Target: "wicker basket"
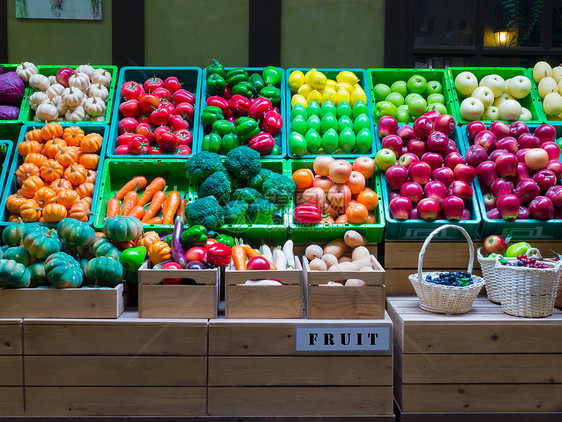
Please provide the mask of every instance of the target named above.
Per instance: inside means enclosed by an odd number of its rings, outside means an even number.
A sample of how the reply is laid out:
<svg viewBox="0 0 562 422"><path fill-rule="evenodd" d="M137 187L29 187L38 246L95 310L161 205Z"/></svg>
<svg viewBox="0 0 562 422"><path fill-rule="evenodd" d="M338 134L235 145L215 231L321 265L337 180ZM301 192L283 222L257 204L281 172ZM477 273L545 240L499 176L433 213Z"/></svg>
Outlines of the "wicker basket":
<svg viewBox="0 0 562 422"><path fill-rule="evenodd" d="M497 303L501 303L501 287L500 280L497 273L495 269L495 265L496 261L495 258L491 258L485 257L482 254L483 247L479 247L477 251L477 258L480 264L484 281L485 281L487 295L490 301Z"/></svg>
<svg viewBox="0 0 562 422"><path fill-rule="evenodd" d="M438 277L439 272L422 272L423 264L423 259L426 249L434 235L443 230L450 228L457 229L464 235L468 242L469 246L469 253L468 272L472 272L474 257L474 248L472 240L466 231L461 227L453 225L443 225L432 232L425 241L421 249L418 260L418 273L409 275L409 279L415 290L420 302L420 307L427 311L437 313L462 314L471 311L473 303L484 285L484 280L480 277L472 275L473 283L469 286L463 287L438 285L434 283L425 281L426 276Z"/></svg>
<svg viewBox="0 0 562 422"><path fill-rule="evenodd" d="M558 288L558 292L556 302L555 301L555 306L562 308L562 274L561 274L559 279Z"/></svg>
<svg viewBox="0 0 562 422"><path fill-rule="evenodd" d="M502 257L497 255L495 267L501 280L502 292L502 308L504 312L510 315L522 317L549 317L552 313L558 290L562 260L551 264L551 268L545 269L501 265L499 261Z"/></svg>

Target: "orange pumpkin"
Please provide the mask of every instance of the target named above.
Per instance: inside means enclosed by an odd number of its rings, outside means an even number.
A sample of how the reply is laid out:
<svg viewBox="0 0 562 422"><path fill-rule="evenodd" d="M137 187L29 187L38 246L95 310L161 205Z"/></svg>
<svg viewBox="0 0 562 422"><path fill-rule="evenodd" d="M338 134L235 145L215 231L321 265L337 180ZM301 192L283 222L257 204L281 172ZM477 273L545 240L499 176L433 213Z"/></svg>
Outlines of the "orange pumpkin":
<svg viewBox="0 0 562 422"><path fill-rule="evenodd" d="M142 234L136 241L136 245L139 246L144 246L147 250L148 251L153 244L160 241L160 237L157 233L153 231L149 231Z"/></svg>
<svg viewBox="0 0 562 422"><path fill-rule="evenodd" d="M37 190L44 187L44 183L42 179L38 176L31 176L24 181L22 185L21 190L22 195L28 198L33 198Z"/></svg>
<svg viewBox="0 0 562 422"><path fill-rule="evenodd" d="M79 127L75 126L71 126L64 129L62 136L62 139L66 142L68 146L80 146L81 141L84 137L84 131Z"/></svg>
<svg viewBox="0 0 562 422"><path fill-rule="evenodd" d="M10 216L8 218L8 222L13 222L17 223L21 222L20 220L20 216L17 214L10 214Z"/></svg>
<svg viewBox="0 0 562 422"><path fill-rule="evenodd" d="M74 185L72 186L77 186L85 182L87 175L87 169L83 165L79 164L71 164L64 172L64 178L70 181Z"/></svg>
<svg viewBox="0 0 562 422"><path fill-rule="evenodd" d="M45 142L42 136L42 132L41 129L34 129L30 131L28 131L25 135L25 140L28 141L35 141L41 143Z"/></svg>
<svg viewBox="0 0 562 422"><path fill-rule="evenodd" d="M42 215L41 210L36 201L29 199L22 203L20 209L20 213L21 217L24 222L34 222L39 221Z"/></svg>
<svg viewBox="0 0 562 422"><path fill-rule="evenodd" d="M103 139L101 135L97 133L92 133L85 136L82 140L80 146L84 153L95 153L101 150Z"/></svg>
<svg viewBox="0 0 562 422"><path fill-rule="evenodd" d="M17 149L19 154L23 156L25 156L32 153L39 153L42 149L42 144L36 141L25 141L18 144Z"/></svg>
<svg viewBox="0 0 562 422"><path fill-rule="evenodd" d="M46 124L41 130L42 136L45 141L62 136L63 132L63 129L60 123L54 122L53 122Z"/></svg>
<svg viewBox="0 0 562 422"><path fill-rule="evenodd" d="M148 251L148 256L151 262L155 265L166 260L171 259L171 248L167 243L162 241L158 241L151 245L150 249Z"/></svg>
<svg viewBox="0 0 562 422"><path fill-rule="evenodd" d="M60 147L59 151L55 157L56 160L65 168L74 163L77 161L77 155L74 150L70 149L73 147L68 147L64 148Z"/></svg>
<svg viewBox="0 0 562 422"><path fill-rule="evenodd" d="M90 210L92 205L93 200L92 197L84 197L78 202L86 204L86 205Z"/></svg>
<svg viewBox="0 0 562 422"><path fill-rule="evenodd" d="M15 173L17 180L18 186L21 186L26 179L32 176L39 176L40 172L39 173L39 169L36 165L29 163L22 163L18 168Z"/></svg>
<svg viewBox="0 0 562 422"><path fill-rule="evenodd" d="M42 154L38 153L31 153L27 155L26 154L24 162L33 164L39 168L48 160L48 158Z"/></svg>
<svg viewBox="0 0 562 422"><path fill-rule="evenodd" d="M89 154L84 154L80 157L79 162L81 164L87 169L96 169L98 166L99 160L99 156L96 154L87 153Z"/></svg>
<svg viewBox="0 0 562 422"><path fill-rule="evenodd" d="M39 206L43 208L47 205L55 202L57 194L54 190L48 187L43 187L38 189L33 198L37 202Z"/></svg>
<svg viewBox="0 0 562 422"><path fill-rule="evenodd" d="M80 196L75 190L71 189L67 189L59 192L56 197L56 202L62 205L66 208L69 209L76 203L80 200Z"/></svg>
<svg viewBox="0 0 562 422"><path fill-rule="evenodd" d="M73 188L72 184L67 180L63 179L59 179L52 182L49 186L50 188L58 194L60 191Z"/></svg>
<svg viewBox="0 0 562 422"><path fill-rule="evenodd" d="M7 210L11 213L18 214L20 213L20 209L22 204L27 201L27 197L26 199L21 193L14 193L16 194L12 194L7 197L6 206Z"/></svg>
<svg viewBox="0 0 562 422"><path fill-rule="evenodd" d="M65 218L66 218L67 214L67 210L62 204L52 203L45 206L43 210L43 217L45 222L52 223L56 223L60 221Z"/></svg>
<svg viewBox="0 0 562 422"><path fill-rule="evenodd" d="M77 202L79 203L74 204L71 208L68 215L69 217L83 222L87 222L89 218L92 213L89 208L86 204L82 202Z"/></svg>
<svg viewBox="0 0 562 422"><path fill-rule="evenodd" d="M97 173L97 171L91 170L88 169L87 173L87 177L85 181L86 182L95 184Z"/></svg>
<svg viewBox="0 0 562 422"><path fill-rule="evenodd" d="M93 194L95 187L94 183L85 182L76 187L77 194L78 193L81 198L91 197Z"/></svg>
<svg viewBox="0 0 562 422"><path fill-rule="evenodd" d="M53 159L49 159L46 163L41 166L40 171L41 177L47 182L51 182L58 179L62 177L64 170L63 166Z"/></svg>
<svg viewBox="0 0 562 422"><path fill-rule="evenodd" d="M59 155L60 149L61 148L65 148L67 145L65 141L59 138L54 138L54 139L47 141L44 145L43 151L44 155L45 155L50 158L55 158L58 153Z"/></svg>

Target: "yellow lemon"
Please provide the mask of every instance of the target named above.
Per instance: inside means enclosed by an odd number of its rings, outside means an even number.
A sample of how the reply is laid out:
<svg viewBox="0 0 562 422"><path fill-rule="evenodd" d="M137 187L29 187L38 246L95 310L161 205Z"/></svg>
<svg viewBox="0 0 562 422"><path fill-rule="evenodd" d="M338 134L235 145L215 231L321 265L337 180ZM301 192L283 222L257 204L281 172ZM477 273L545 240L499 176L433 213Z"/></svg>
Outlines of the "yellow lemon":
<svg viewBox="0 0 562 422"><path fill-rule="evenodd" d="M313 68L306 72L304 82L305 83L309 84L310 83L309 80L310 76L317 71L315 68Z"/></svg>
<svg viewBox="0 0 562 422"><path fill-rule="evenodd" d="M336 89L337 82L332 79L328 79L326 84L326 88L331 88Z"/></svg>
<svg viewBox="0 0 562 422"><path fill-rule="evenodd" d="M327 82L327 78L324 73L317 71L316 71L309 76L309 84L315 89L324 89L326 86Z"/></svg>
<svg viewBox="0 0 562 422"><path fill-rule="evenodd" d="M313 89L309 84L304 84L300 86L297 91L297 94L301 95L306 98L308 95Z"/></svg>
<svg viewBox="0 0 562 422"><path fill-rule="evenodd" d="M297 104L301 104L302 106L306 108L308 105L308 103L305 97L301 95L297 94L294 94L291 101L291 107L293 107Z"/></svg>
<svg viewBox="0 0 562 422"><path fill-rule="evenodd" d="M349 71L341 71L336 77L336 79L338 83L343 82L347 83L353 86L355 84L358 82L358 78L353 72Z"/></svg>
<svg viewBox="0 0 562 422"><path fill-rule="evenodd" d="M353 86L346 82L338 82L335 89L337 90L335 91L339 91L340 88L343 88L347 90L350 95L353 91Z"/></svg>
<svg viewBox="0 0 562 422"><path fill-rule="evenodd" d="M350 94L344 87L340 87L336 94L336 103L335 101L336 106L340 104L343 101L350 103Z"/></svg>
<svg viewBox="0 0 562 422"><path fill-rule="evenodd" d="M322 98L322 103L323 105L326 101L330 101L335 104L336 103L337 93L335 89L327 86L323 91Z"/></svg>
<svg viewBox="0 0 562 422"><path fill-rule="evenodd" d="M296 92L300 86L304 84L305 76L303 72L298 70L291 72L291 73L289 77L289 85L292 92Z"/></svg>
<svg viewBox="0 0 562 422"><path fill-rule="evenodd" d="M321 103L322 99L322 95L319 91L315 90L313 90L308 94L307 99L308 103L310 103L313 101L317 101L315 102Z"/></svg>
<svg viewBox="0 0 562 422"><path fill-rule="evenodd" d="M365 104L367 103L366 94L364 90L360 87L358 87L353 90L350 97L351 105L352 107L357 101L362 100Z"/></svg>

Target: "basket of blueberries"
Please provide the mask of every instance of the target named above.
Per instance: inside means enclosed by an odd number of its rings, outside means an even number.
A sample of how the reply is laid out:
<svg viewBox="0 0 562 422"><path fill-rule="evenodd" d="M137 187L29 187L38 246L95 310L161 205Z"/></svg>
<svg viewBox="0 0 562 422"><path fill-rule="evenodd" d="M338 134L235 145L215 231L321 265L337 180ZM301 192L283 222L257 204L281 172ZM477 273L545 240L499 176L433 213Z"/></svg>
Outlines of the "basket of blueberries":
<svg viewBox="0 0 562 422"><path fill-rule="evenodd" d="M484 280L480 277L471 274L474 261L474 245L469 235L462 227L447 224L436 229L426 239L421 249L418 260L418 273L409 275L409 279L413 286L420 301L420 307L426 311L438 313L461 314L469 312L475 299L484 285ZM423 258L430 242L437 233L450 228L460 230L468 242L469 250L469 259L467 271L451 272L423 272Z"/></svg>

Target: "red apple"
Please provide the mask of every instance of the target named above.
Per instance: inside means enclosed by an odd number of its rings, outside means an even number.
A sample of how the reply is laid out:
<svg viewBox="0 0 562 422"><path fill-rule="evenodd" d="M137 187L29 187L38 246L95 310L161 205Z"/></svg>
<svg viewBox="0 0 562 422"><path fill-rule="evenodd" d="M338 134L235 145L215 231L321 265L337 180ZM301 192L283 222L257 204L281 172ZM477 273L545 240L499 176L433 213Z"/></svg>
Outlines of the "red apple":
<svg viewBox="0 0 562 422"><path fill-rule="evenodd" d="M518 160L519 163L525 163L525 154L531 149L527 148L522 148L524 149L519 149L516 154L516 156Z"/></svg>
<svg viewBox="0 0 562 422"><path fill-rule="evenodd" d="M427 150L426 144L423 140L415 138L409 141L407 147L409 152L415 154L419 159Z"/></svg>
<svg viewBox="0 0 562 422"><path fill-rule="evenodd" d="M415 138L415 134L412 127L410 125L406 124L402 126L401 126L396 133L402 139L404 144L407 144L411 139Z"/></svg>
<svg viewBox="0 0 562 422"><path fill-rule="evenodd" d="M398 122L394 117L390 116L384 116L379 119L377 126L377 133L380 139L381 139L389 135L393 135L397 133L398 129Z"/></svg>
<svg viewBox="0 0 562 422"><path fill-rule="evenodd" d="M477 166L476 171L477 176L480 182L487 186L490 186L494 180L498 179L498 174L496 170L495 163L492 161L485 161Z"/></svg>
<svg viewBox="0 0 562 422"><path fill-rule="evenodd" d="M485 124L480 121L474 121L469 123L466 127L467 135L469 140L472 141L476 138L475 137L479 132L484 131L487 129L485 125Z"/></svg>
<svg viewBox="0 0 562 422"><path fill-rule="evenodd" d="M504 149L495 149L489 156L489 160L495 162L496 160L500 155L508 153L508 151Z"/></svg>
<svg viewBox="0 0 562 422"><path fill-rule="evenodd" d="M542 146L543 143L551 142L555 142L556 140L556 130L552 125L548 124L543 124L535 129L534 134L540 141Z"/></svg>
<svg viewBox="0 0 562 422"><path fill-rule="evenodd" d="M553 142L547 142L542 144L540 148L544 149L547 152L549 161L550 160L559 160L560 158L560 148L557 143Z"/></svg>
<svg viewBox="0 0 562 422"><path fill-rule="evenodd" d="M533 180L537 183L540 188L542 194L545 194L551 187L556 185L557 179L556 175L550 170L544 169L539 171L533 176Z"/></svg>
<svg viewBox="0 0 562 422"><path fill-rule="evenodd" d="M443 156L445 156L453 152L459 152L459 151L454 141L450 139L449 140L449 141Z"/></svg>
<svg viewBox="0 0 562 422"><path fill-rule="evenodd" d="M556 176L559 183L562 179L562 162L558 160L550 160L552 161L548 161L546 168L546 169L551 170Z"/></svg>
<svg viewBox="0 0 562 422"><path fill-rule="evenodd" d="M413 203L417 203L423 198L424 191L421 186L417 183L413 182L406 182L401 186L400 191L400 195L409 198Z"/></svg>
<svg viewBox="0 0 562 422"><path fill-rule="evenodd" d="M327 193L334 184L334 182L327 176L318 176L318 175L314 177L312 186L314 187L318 187L322 188L323 191Z"/></svg>
<svg viewBox="0 0 562 422"><path fill-rule="evenodd" d="M524 163L518 163L517 168L517 174L514 180L515 183L519 183L522 180L530 177L528 168L527 167Z"/></svg>
<svg viewBox="0 0 562 422"><path fill-rule="evenodd" d="M445 166L453 170L459 164L465 164L466 162L464 158L460 153L456 152L449 153L446 157L444 162Z"/></svg>
<svg viewBox="0 0 562 422"><path fill-rule="evenodd" d="M397 220L405 220L409 218L412 210L412 203L409 198L398 196L391 200L389 206L390 211L393 218Z"/></svg>
<svg viewBox="0 0 562 422"><path fill-rule="evenodd" d="M443 163L443 158L439 153L433 152L427 152L422 155L421 160L422 162L426 162L431 168L433 170L437 168L442 167Z"/></svg>
<svg viewBox="0 0 562 422"><path fill-rule="evenodd" d="M440 209L439 203L435 199L429 198L424 198L418 203L417 208L418 213L420 218L427 221L432 221L436 219L439 213Z"/></svg>
<svg viewBox="0 0 562 422"><path fill-rule="evenodd" d="M434 129L434 123L429 117L425 117L421 116L414 122L413 129L416 137L424 139L428 137L432 133Z"/></svg>
<svg viewBox="0 0 562 422"><path fill-rule="evenodd" d="M487 237L484 241L483 247L487 254L497 253L496 254L504 255L507 249L507 244L504 238L500 236L496 235L492 235Z"/></svg>
<svg viewBox="0 0 562 422"><path fill-rule="evenodd" d="M529 212L532 218L543 220L548 220L554 218L554 206L552 202L548 197L544 196L538 196L532 200L529 206Z"/></svg>
<svg viewBox="0 0 562 422"><path fill-rule="evenodd" d="M491 184L490 189L492 194L497 198L513 193L514 187L513 183L502 178L498 178Z"/></svg>
<svg viewBox="0 0 562 422"><path fill-rule="evenodd" d="M446 151L449 142L449 138L443 133L438 131L434 131L428 135L426 144L429 151L444 155Z"/></svg>
<svg viewBox="0 0 562 422"><path fill-rule="evenodd" d="M435 199L439 204L447 195L447 186L439 181L430 181L425 185L424 190L425 197Z"/></svg>
<svg viewBox="0 0 562 422"><path fill-rule="evenodd" d="M488 154L495 148L496 141L496 137L490 130L485 130L480 132L476 135L474 140L474 144L482 146Z"/></svg>
<svg viewBox="0 0 562 422"><path fill-rule="evenodd" d="M430 181L432 171L430 165L422 161L413 163L409 166L407 170L410 177L413 181L420 184L420 185L424 185ZM399 166L403 169L405 167Z"/></svg>
<svg viewBox="0 0 562 422"><path fill-rule="evenodd" d="M486 212L486 214L487 218L492 219L500 219L501 217L501 216L497 208L494 208Z"/></svg>
<svg viewBox="0 0 562 422"><path fill-rule="evenodd" d="M443 183L447 187L453 182L454 178L454 172L448 167L441 167L434 170L433 171L431 176L433 180L439 181Z"/></svg>
<svg viewBox="0 0 562 422"><path fill-rule="evenodd" d="M486 151L482 146L478 145L471 145L467 150L465 154L466 162L473 167L477 167L481 163L488 160L488 155Z"/></svg>
<svg viewBox="0 0 562 422"><path fill-rule="evenodd" d="M471 215L470 211L466 208L465 208L462 213L461 220L471 220Z"/></svg>
<svg viewBox="0 0 562 422"><path fill-rule="evenodd" d="M457 180L452 182L448 189L448 196L456 196L460 198L464 201L467 202L471 200L473 196L474 192L473 188L468 184L463 181Z"/></svg>
<svg viewBox="0 0 562 422"><path fill-rule="evenodd" d="M474 180L476 176L476 171L474 167L464 164L459 164L453 169L455 179L463 181L467 183L467 184L471 184Z"/></svg>
<svg viewBox="0 0 562 422"><path fill-rule="evenodd" d="M506 123L499 121L495 121L490 125L489 129L496 137L498 141L510 135L510 125L509 127Z"/></svg>
<svg viewBox="0 0 562 422"><path fill-rule="evenodd" d="M510 134L517 139L524 133L529 133L529 130L526 124L527 123L525 123L521 121L519 121L511 123L510 128Z"/></svg>
<svg viewBox="0 0 562 422"><path fill-rule="evenodd" d="M524 133L519 136L517 140L519 149L530 148L538 148L540 145L540 140L535 136L529 133Z"/></svg>
<svg viewBox="0 0 562 422"><path fill-rule="evenodd" d="M515 195L517 195L521 203L527 203L536 197L540 195L540 188L534 180L530 178L526 178L519 181L514 191Z"/></svg>
<svg viewBox="0 0 562 422"><path fill-rule="evenodd" d="M519 151L517 140L511 136L507 136L496 142L496 148L499 149L503 149L509 152L510 153L515 154Z"/></svg>
<svg viewBox="0 0 562 422"><path fill-rule="evenodd" d="M501 216L505 220L515 220L518 216L520 204L519 198L514 194L508 194L497 199L497 208Z"/></svg>
<svg viewBox="0 0 562 422"><path fill-rule="evenodd" d="M407 168L408 168L410 164L420 161L420 159L415 154L407 152L401 156L400 157L398 161L399 165L401 165Z"/></svg>
<svg viewBox="0 0 562 422"><path fill-rule="evenodd" d="M330 164L329 169L329 177L337 184L341 184L345 183L349 180L352 170L352 164L345 160L335 160Z"/></svg>
<svg viewBox="0 0 562 422"><path fill-rule="evenodd" d="M417 209L418 208L413 208L410 213L410 219L420 219Z"/></svg>
<svg viewBox="0 0 562 422"><path fill-rule="evenodd" d="M409 170L402 166L398 165L394 165L387 169L385 173L385 178L391 189L395 190L400 189L403 184L406 183L408 176Z"/></svg>
<svg viewBox="0 0 562 422"><path fill-rule="evenodd" d="M395 198L401 196L399 192L394 191L389 193L389 201L390 201Z"/></svg>
<svg viewBox="0 0 562 422"><path fill-rule="evenodd" d="M435 122L437 118L441 115L438 111L434 110L432 110L430 111L425 113L420 117L426 117L430 118L433 122Z"/></svg>
<svg viewBox="0 0 562 422"><path fill-rule="evenodd" d="M557 186L550 187L546 194L546 197L550 199L554 205L555 209L562 209L562 186L559 185Z"/></svg>
<svg viewBox="0 0 562 422"><path fill-rule="evenodd" d="M485 207L486 211L488 211L496 207L496 198L493 194L489 193L487 193L483 195L483 200Z"/></svg>
<svg viewBox="0 0 562 422"><path fill-rule="evenodd" d="M517 168L518 162L517 157L513 154L509 153L505 153L496 158L495 162L496 166L496 170L501 177L512 177L516 176L517 172Z"/></svg>
<svg viewBox="0 0 562 422"><path fill-rule="evenodd" d="M441 207L443 211L444 215L446 219L454 221L458 221L462 219L462 215L464 210L464 201L456 196L450 196L443 199L441 203Z"/></svg>
<svg viewBox="0 0 562 422"><path fill-rule="evenodd" d="M443 114L436 118L434 123L434 127L436 131L440 131L447 135L449 135L455 131L456 125L455 119L451 115Z"/></svg>
<svg viewBox="0 0 562 422"><path fill-rule="evenodd" d="M401 156L405 154L409 152L408 151L407 145L404 145L401 149L400 157Z"/></svg>
<svg viewBox="0 0 562 422"><path fill-rule="evenodd" d="M403 145L403 140L397 135L386 135L382 140L382 148L386 148L390 149L395 153L396 157L400 157ZM389 116L385 116L383 117L387 117Z"/></svg>

